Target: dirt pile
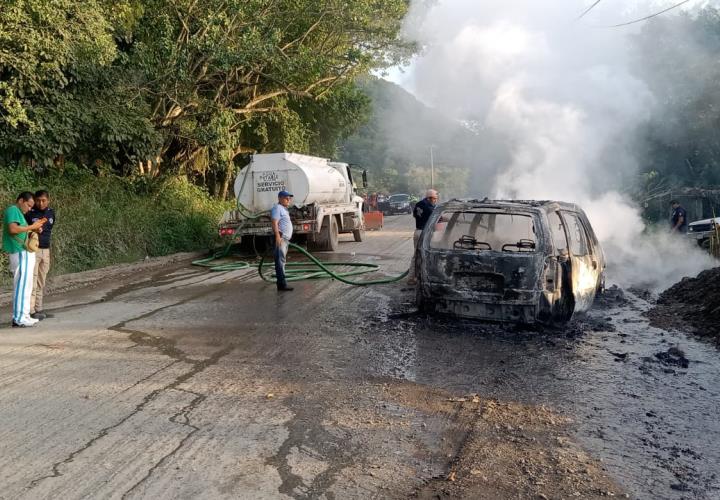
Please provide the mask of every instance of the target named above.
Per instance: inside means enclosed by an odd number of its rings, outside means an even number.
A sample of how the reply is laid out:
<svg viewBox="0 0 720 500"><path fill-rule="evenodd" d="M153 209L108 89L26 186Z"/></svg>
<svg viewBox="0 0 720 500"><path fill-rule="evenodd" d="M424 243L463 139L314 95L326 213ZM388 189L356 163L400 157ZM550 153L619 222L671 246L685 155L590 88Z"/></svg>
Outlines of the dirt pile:
<svg viewBox="0 0 720 500"><path fill-rule="evenodd" d="M570 420L544 407L530 407L517 404L484 399L473 395L453 400L463 402L458 412L471 410L474 414L466 438L451 463L448 473L432 480L416 493L416 497L421 500L456 499L491 500L502 498L519 498L536 499L567 498L598 499L610 497L628 498L608 476L602 464L589 456L572 440L567 432Z"/></svg>
<svg viewBox="0 0 720 500"><path fill-rule="evenodd" d="M657 306L648 313L653 325L665 328L672 327L692 332L704 336L711 337L720 342L720 267L704 271L694 278L685 278L662 293L657 302Z"/></svg>

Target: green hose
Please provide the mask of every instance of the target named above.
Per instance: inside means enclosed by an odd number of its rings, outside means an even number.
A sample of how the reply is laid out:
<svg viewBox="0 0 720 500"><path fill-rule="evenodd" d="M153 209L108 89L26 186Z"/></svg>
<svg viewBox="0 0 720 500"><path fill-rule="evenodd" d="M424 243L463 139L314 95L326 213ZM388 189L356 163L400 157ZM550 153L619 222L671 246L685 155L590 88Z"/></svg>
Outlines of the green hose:
<svg viewBox="0 0 720 500"><path fill-rule="evenodd" d="M289 246L295 249L311 260L307 261L286 263L286 273L287 281L296 281L314 279L332 278L347 284L357 286L363 286L385 284L396 282L407 276L408 270L397 276L374 280L358 281L349 280L348 277L373 272L379 269L379 265L375 264L359 262L323 262L317 259L303 248L290 242ZM193 265L209 268L211 272L223 272L246 269L256 266L246 261L221 264L212 264L213 261L223 258L229 255L230 244L223 249L216 252L210 257L193 261ZM265 256L262 256L257 266L259 275L264 281L273 282L275 278L273 274L264 274ZM330 269L332 267L350 267L355 269L342 272L336 272Z"/></svg>
<svg viewBox="0 0 720 500"><path fill-rule="evenodd" d="M299 262L286 264L286 267L294 267L306 265L312 263L321 270L309 269L291 269L286 273L287 281L296 281L308 279L328 278L332 278L347 284L357 286L363 286L385 284L396 282L407 276L408 270L397 276L374 280L356 281L346 279L347 276L352 276L371 272L376 270L380 267L375 264L356 262L321 262L310 253L303 248L290 242L289 246L297 250L310 259L310 262ZM264 280L270 282L274 281L271 276L269 277L263 274L263 269L265 256L262 256L258 267L259 276ZM352 271L348 271L341 273L337 273L328 268L334 266L339 266L363 268Z"/></svg>

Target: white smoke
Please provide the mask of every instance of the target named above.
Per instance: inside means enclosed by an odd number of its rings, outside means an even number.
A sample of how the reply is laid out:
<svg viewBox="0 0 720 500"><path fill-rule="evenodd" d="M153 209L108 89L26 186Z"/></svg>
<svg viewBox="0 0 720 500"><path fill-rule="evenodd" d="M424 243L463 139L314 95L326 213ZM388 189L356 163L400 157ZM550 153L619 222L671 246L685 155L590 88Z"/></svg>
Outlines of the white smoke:
<svg viewBox="0 0 720 500"><path fill-rule="evenodd" d="M645 83L633 75L629 53L630 37L639 27L612 29L602 27L637 18L672 5L667 2L649 0L633 2L604 0L580 20L578 16L592 1L562 0L545 1L529 0L414 0L406 27L408 36L418 41L423 49L407 76L406 84L422 100L458 120L474 121L507 137L511 161L499 169L500 175L479 171L474 176L484 182L484 191L476 194L507 198L557 199L577 203L585 209L608 255L610 278L621 285L661 288L716 264L709 256L682 240L663 232L648 232L636 206L621 193L622 186L632 181L638 169L632 132L650 117L657 100ZM705 5L706 1L687 2L687 9Z"/></svg>

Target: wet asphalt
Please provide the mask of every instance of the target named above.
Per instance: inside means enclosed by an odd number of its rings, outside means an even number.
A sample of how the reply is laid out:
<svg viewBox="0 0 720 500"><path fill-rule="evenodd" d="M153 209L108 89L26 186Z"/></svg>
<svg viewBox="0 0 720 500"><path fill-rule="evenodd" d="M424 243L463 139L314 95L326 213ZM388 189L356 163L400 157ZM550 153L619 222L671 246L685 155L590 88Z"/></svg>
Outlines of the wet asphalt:
<svg viewBox="0 0 720 500"><path fill-rule="evenodd" d="M446 395L474 394L532 405L545 405L572 418L576 439L634 499L720 498L720 418L720 356L715 347L681 333L651 328L642 314L651 304L633 294L592 311L589 318L557 331L491 326L448 318L425 317L414 313L413 292L401 283L374 287L352 287L329 281L300 282L293 293L279 294L252 271L212 273L182 263L145 274L140 267L134 276L51 297L47 305L56 316L33 329L0 330L0 439L6 449L0 456L0 498L188 498L407 498L430 479L444 473L462 435L463 422L427 401ZM346 236L335 259L380 263L383 274L399 274L407 267L411 246L410 218L404 216L387 218L385 228L358 244Z"/></svg>

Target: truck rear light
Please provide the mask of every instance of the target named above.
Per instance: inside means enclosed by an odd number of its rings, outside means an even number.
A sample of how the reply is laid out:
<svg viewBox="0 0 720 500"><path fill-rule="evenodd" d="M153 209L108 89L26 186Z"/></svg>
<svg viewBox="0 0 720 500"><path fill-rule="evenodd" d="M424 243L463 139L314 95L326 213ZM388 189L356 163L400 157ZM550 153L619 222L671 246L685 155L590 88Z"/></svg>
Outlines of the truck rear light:
<svg viewBox="0 0 720 500"><path fill-rule="evenodd" d="M309 231L310 229L310 225L308 224L303 224L303 226L302 226L304 231Z"/></svg>

